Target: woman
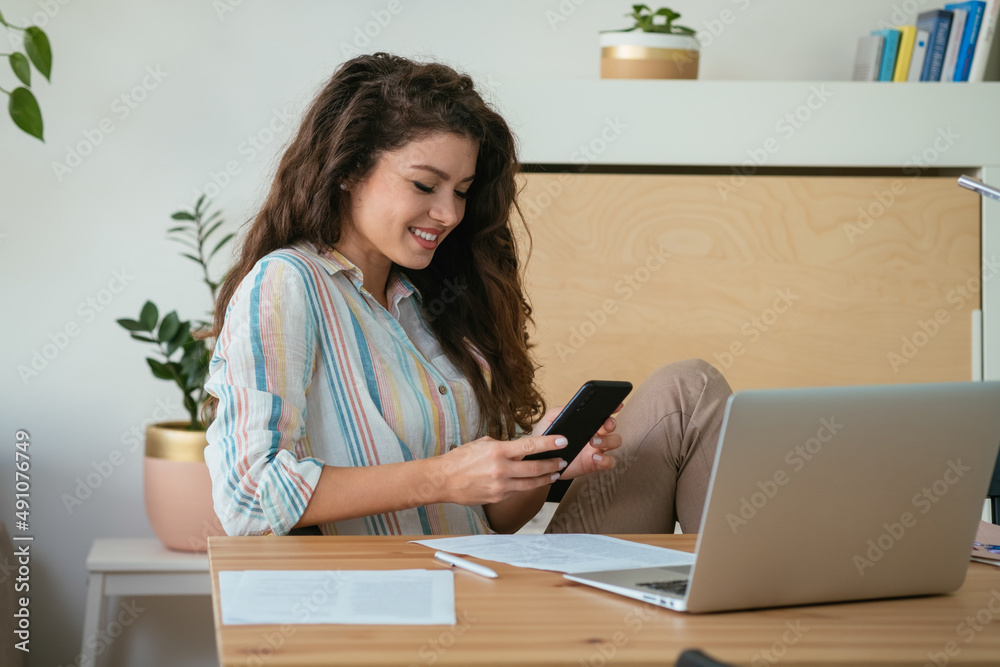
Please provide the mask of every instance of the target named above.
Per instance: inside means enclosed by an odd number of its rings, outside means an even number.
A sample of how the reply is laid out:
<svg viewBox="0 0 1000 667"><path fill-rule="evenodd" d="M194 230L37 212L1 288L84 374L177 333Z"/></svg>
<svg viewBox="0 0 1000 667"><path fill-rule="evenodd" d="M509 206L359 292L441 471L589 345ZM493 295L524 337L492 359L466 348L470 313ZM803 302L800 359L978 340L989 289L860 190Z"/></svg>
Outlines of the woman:
<svg viewBox="0 0 1000 667"><path fill-rule="evenodd" d="M697 530L729 385L707 363L692 361L662 367L635 391L617 421L612 418L564 470L559 459L522 461L525 454L558 448L566 440L541 434L561 408L548 409L536 385L527 329L532 310L523 293L512 223L519 165L512 134L504 120L481 100L470 78L440 64L421 64L380 52L343 63L314 101L280 163L267 199L244 239L240 258L222 286L215 309L216 347L206 388L215 398L205 457L212 475L215 509L228 534L285 534L294 529L317 525L324 534L462 534L516 531L538 511L554 478L575 479L548 529L569 532L672 532L676 516L685 531Z"/></svg>

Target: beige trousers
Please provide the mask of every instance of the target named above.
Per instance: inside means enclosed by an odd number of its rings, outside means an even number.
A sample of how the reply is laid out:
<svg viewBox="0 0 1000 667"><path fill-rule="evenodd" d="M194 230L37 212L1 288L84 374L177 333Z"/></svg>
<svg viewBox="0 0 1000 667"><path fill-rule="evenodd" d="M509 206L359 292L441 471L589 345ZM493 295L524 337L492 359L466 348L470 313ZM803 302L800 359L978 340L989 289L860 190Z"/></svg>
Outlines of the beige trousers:
<svg viewBox="0 0 1000 667"><path fill-rule="evenodd" d="M622 446L611 454L617 459L614 469L579 477L572 482L546 529L546 533L672 533L678 520L684 533L698 532L727 400L733 391L721 373L705 361L692 359L661 366L634 391L616 418L616 432L622 436Z"/></svg>

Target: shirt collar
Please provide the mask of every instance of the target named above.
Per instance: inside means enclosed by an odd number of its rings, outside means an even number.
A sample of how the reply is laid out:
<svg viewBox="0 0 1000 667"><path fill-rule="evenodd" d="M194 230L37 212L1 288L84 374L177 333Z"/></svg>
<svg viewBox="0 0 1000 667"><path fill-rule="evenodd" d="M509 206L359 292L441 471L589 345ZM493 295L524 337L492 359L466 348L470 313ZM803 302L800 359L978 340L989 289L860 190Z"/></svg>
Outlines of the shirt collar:
<svg viewBox="0 0 1000 667"><path fill-rule="evenodd" d="M363 275L362 270L336 249L332 247L317 248L314 244L309 243L310 250L316 257L319 264L332 276L341 271L347 275L356 288L360 291L363 285ZM418 302L422 302L421 295L394 263L389 274L387 286L387 301L391 306L396 305L403 298L414 295Z"/></svg>

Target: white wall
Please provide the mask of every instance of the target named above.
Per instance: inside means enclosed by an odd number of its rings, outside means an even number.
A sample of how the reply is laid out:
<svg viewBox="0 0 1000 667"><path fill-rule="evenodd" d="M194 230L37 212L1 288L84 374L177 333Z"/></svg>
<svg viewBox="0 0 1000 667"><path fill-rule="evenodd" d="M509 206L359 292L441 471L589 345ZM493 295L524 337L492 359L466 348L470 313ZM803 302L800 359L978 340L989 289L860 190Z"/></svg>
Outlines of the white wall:
<svg viewBox="0 0 1000 667"><path fill-rule="evenodd" d="M232 160L241 171L216 198L234 229L261 201L280 146L290 137L291 123L255 155L242 142L265 131L278 109L300 109L343 59L342 50L390 1L347 2L235 0L177 0L170 2L1 0L0 11L16 25L35 14L55 47L53 83L35 83L46 122L46 143L40 144L0 118L0 309L5 319L0 361L0 477L0 518L12 524L13 435L18 427L31 431L32 479L31 532L36 536L31 574L32 665L70 665L79 650L86 580L84 562L92 538L152 536L142 506L141 450L130 451L123 438L155 413L159 402L179 403L176 391L147 372L142 345L130 341L114 319L135 316L146 298L191 319L210 306L192 266L165 237L169 213L184 205ZM445 60L490 85L502 100L504 82L546 79L594 79L598 70L597 29L624 27L629 3L598 0L434 1L400 0L402 9L364 48ZM703 79L849 79L856 38L893 14L892 0L845 0L838 3L794 0L677 0L671 4L691 27L718 32L702 52ZM170 600L147 598L137 601L146 610L110 650L120 665L215 664L208 599ZM69 512L60 498L117 449L125 459L82 505ZM32 355L73 323L80 329L37 376L22 381L17 367L30 366ZM117 270L129 275L127 286L97 313L79 305L102 295ZM52 166L89 137L96 145L71 172L57 176ZM125 116L114 101L133 92L144 99ZM1 66L0 87L11 88L15 78ZM98 131L104 118L114 127L109 135ZM147 76L149 70L163 72L159 83ZM919 8L943 4L926 0ZM151 90L136 90L145 80Z"/></svg>

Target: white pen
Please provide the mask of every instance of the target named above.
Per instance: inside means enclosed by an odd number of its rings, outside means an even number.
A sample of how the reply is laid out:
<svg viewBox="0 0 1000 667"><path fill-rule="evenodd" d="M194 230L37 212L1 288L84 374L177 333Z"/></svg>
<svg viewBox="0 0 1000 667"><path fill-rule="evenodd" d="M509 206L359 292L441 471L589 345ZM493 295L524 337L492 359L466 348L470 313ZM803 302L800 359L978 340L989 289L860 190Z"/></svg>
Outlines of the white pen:
<svg viewBox="0 0 1000 667"><path fill-rule="evenodd" d="M493 570L487 567L445 552L437 551L434 556L435 559L448 564L488 578L497 578L498 574Z"/></svg>

